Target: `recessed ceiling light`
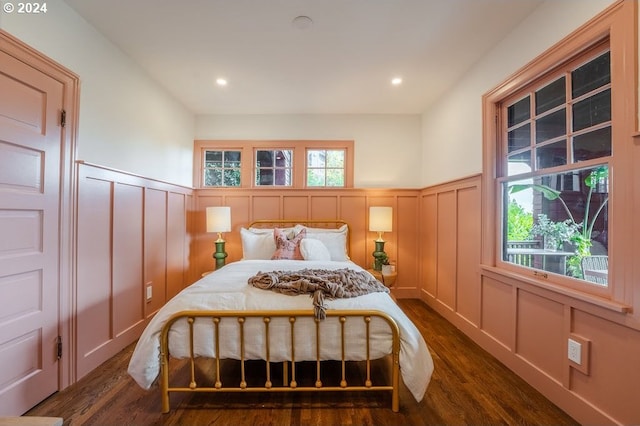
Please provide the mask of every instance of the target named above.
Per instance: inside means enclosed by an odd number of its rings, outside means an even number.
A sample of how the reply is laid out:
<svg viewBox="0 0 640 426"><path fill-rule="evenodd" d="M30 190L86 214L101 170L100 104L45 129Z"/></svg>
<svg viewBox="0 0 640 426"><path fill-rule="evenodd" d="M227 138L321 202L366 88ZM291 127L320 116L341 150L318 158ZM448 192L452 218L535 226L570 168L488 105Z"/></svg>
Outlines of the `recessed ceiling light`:
<svg viewBox="0 0 640 426"><path fill-rule="evenodd" d="M216 84L220 86L226 86L228 82L227 81L226 79L222 78L217 78L216 80Z"/></svg>
<svg viewBox="0 0 640 426"><path fill-rule="evenodd" d="M393 79L392 77L391 83L396 86L401 84L402 82L402 78L400 77L394 77Z"/></svg>
<svg viewBox="0 0 640 426"><path fill-rule="evenodd" d="M292 25L296 28L300 30L305 30L313 26L313 21L310 17L303 15L302 15L295 17L292 21Z"/></svg>

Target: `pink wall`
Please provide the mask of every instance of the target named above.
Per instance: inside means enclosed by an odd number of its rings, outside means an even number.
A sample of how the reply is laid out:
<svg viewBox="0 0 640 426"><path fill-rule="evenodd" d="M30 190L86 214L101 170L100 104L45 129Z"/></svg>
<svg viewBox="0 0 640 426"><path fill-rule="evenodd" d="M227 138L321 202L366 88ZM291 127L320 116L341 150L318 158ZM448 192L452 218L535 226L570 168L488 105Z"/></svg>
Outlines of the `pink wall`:
<svg viewBox="0 0 640 426"><path fill-rule="evenodd" d="M534 285L518 276L480 265L481 241L481 177L478 176L422 190L420 227L422 268L420 297L447 319L581 423L588 424L640 424L640 407L637 403L637 385L640 381L640 331L627 324L627 315ZM587 340L590 346L584 371L571 365L567 358L567 340L570 336Z"/></svg>
<svg viewBox="0 0 640 426"><path fill-rule="evenodd" d="M249 226L251 221L261 219L312 219L316 220L339 219L346 221L350 228L350 258L361 267L370 268L373 260L375 233L368 231L368 206L393 206L393 232L384 232L385 250L391 259L397 262L398 276L393 292L397 297L418 297L419 257L419 238L415 231L418 217L418 204L419 190L394 189L390 190L350 189L316 189L312 190L248 188L219 190L211 189L196 190L195 210L196 249L194 253L194 262L198 275L215 267L212 255L217 234L206 234L205 229L205 211L207 206L231 206L232 231L224 236L226 241L227 261L239 260L242 256L240 228Z"/></svg>
<svg viewBox="0 0 640 426"><path fill-rule="evenodd" d="M77 189L77 232L75 309L76 315L76 379L80 378L138 338L148 320L166 301L191 282L189 268L190 238L189 234L192 193L191 189L79 162ZM146 297L147 286L153 288L150 301Z"/></svg>
<svg viewBox="0 0 640 426"><path fill-rule="evenodd" d="M387 253L398 262L398 280L394 293L399 297L419 297L580 422L633 424L640 422L640 410L633 402L635 386L639 381L640 331L624 325L621 314L532 285L516 277L498 273L480 265L481 243L480 213L482 193L480 175L422 190L370 190L358 189L307 191L299 190L198 190L192 195L190 190L80 163L78 177L78 250L77 254L78 378L137 338L149 317L172 296L214 265L212 258L214 235L205 233L204 213L206 206L229 205L232 209L232 231L225 235L230 262L241 258L239 229L257 219L344 219L351 225L351 259L366 267L371 260L374 235L367 230L367 212L370 205L391 205L394 209L394 231L385 235ZM572 367L566 358L566 340L571 335L590 341L588 369L584 372ZM153 285L153 299L145 301L145 283ZM189 238L188 229L193 229L193 238Z"/></svg>

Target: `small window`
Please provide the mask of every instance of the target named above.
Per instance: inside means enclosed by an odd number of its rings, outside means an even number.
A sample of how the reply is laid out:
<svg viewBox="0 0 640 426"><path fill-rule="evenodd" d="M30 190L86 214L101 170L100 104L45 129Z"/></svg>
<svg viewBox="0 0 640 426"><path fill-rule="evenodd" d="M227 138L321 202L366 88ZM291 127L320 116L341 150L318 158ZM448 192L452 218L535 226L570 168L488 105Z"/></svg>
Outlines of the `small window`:
<svg viewBox="0 0 640 426"><path fill-rule="evenodd" d="M236 187L241 186L241 151L225 150L205 150L204 175L203 173L204 180L203 185L206 187Z"/></svg>
<svg viewBox="0 0 640 426"><path fill-rule="evenodd" d="M309 149L307 152L307 172L306 185L309 187L345 187L345 150Z"/></svg>
<svg viewBox="0 0 640 426"><path fill-rule="evenodd" d="M293 182L293 150L256 150L255 177L255 182L256 186L292 186Z"/></svg>
<svg viewBox="0 0 640 426"><path fill-rule="evenodd" d="M354 141L348 140L195 140L194 145L194 186L201 188L210 188L221 187L297 189L306 188L353 188ZM583 144L588 146L588 140Z"/></svg>

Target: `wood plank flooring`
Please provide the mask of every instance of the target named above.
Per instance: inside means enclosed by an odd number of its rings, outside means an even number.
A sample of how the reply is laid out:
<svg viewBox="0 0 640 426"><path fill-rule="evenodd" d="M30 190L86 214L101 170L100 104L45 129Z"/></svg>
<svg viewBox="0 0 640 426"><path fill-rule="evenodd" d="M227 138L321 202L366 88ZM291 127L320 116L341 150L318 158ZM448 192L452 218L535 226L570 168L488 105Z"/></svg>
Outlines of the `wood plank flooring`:
<svg viewBox="0 0 640 426"><path fill-rule="evenodd" d="M434 360L435 370L424 400L417 403L403 384L400 393L400 413L393 413L390 408L390 394L366 392L349 393L299 394L280 393L224 394L213 395L199 394L171 394L172 411L167 414L160 414L160 397L157 388L147 391L140 389L125 371L133 349L132 345L72 386L55 394L31 410L26 415L64 417L64 425L331 425L575 425L579 424L505 367L420 300L405 300L397 301L423 334ZM174 374L186 374L186 368L178 367Z"/></svg>

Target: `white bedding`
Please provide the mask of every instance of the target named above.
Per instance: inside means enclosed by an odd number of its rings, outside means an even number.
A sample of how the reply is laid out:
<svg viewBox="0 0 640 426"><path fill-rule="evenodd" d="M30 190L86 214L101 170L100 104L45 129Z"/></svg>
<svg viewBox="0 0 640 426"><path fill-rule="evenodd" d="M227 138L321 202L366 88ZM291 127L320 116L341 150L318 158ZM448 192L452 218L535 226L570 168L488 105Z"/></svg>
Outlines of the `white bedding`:
<svg viewBox="0 0 640 426"><path fill-rule="evenodd" d="M154 317L144 331L137 344L129 364L128 372L142 388L149 389L159 375L159 337L162 326L171 315L181 310L257 310L276 309L280 310L313 309L310 295L290 296L255 288L247 284L247 279L259 272L282 270L286 271L307 268L330 269L348 268L362 270L354 262L274 260L244 260L231 263L191 285L168 302ZM399 326L401 343L400 358L401 374L404 382L417 401L422 400L433 371L433 362L424 340L415 326L387 293L373 293L362 296L346 299L324 300L328 311L332 309L373 309L383 311L392 317ZM290 355L290 335L288 320L277 318L272 320L270 327L270 360L276 362L286 360ZM296 361L315 360L315 327L312 320L295 322ZM245 325L245 359L264 359L263 336L264 325L260 319L248 319ZM336 318L328 318L323 325L321 351L321 359L340 359L340 330ZM236 320L223 319L220 324L220 357L239 359L239 346ZM376 359L392 352L390 334L384 321L375 317L371 323L371 358ZM363 345L357 343L363 341L364 320L351 318L346 328L347 360L365 360ZM195 324L195 351L197 355L213 357L215 352L212 328L209 321L198 319ZM170 332L170 352L173 357L188 357L188 329L185 321L178 321ZM258 328L259 332L254 337L252 333Z"/></svg>

